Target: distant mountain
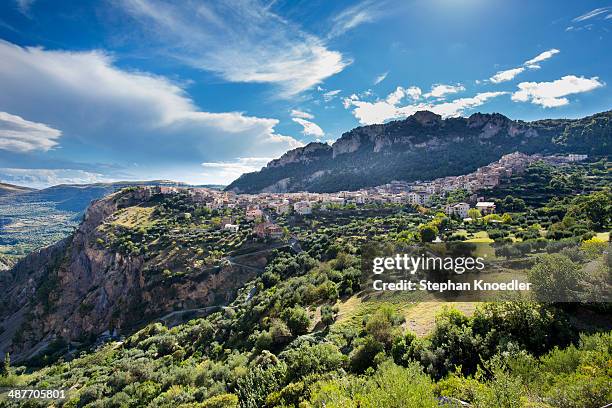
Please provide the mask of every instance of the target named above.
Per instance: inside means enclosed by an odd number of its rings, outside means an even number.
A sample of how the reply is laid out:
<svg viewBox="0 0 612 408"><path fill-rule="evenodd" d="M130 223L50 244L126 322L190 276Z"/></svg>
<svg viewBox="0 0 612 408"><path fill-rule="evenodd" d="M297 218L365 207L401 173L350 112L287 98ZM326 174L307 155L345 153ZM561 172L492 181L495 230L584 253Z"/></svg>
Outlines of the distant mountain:
<svg viewBox="0 0 612 408"><path fill-rule="evenodd" d="M0 196L2 196L12 194L19 194L34 191L36 190L31 188L26 187L9 184L0 182Z"/></svg>
<svg viewBox="0 0 612 408"><path fill-rule="evenodd" d="M594 155L608 155L612 146L612 110L580 119L549 119L530 122L512 120L501 114L488 114L476 113L467 118L462 117L443 119L438 115L428 111L420 111L404 120L360 127L343 134L333 145L314 143L289 151L278 159L272 161L260 171L244 174L228 186L225 190L244 193L308 191L327 192L358 189L364 187L379 185L395 180L415 181L469 173L481 166L497 160L503 155L515 151L531 154L574 153Z"/></svg>

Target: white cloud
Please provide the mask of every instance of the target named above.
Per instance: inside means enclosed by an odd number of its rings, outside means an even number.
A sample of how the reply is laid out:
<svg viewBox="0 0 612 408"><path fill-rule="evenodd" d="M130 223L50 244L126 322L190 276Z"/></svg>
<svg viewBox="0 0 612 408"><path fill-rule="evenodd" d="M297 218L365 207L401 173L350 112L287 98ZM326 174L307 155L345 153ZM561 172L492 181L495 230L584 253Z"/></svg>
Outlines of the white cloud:
<svg viewBox="0 0 612 408"><path fill-rule="evenodd" d="M533 69L540 69L538 63L546 60L550 58L554 55L560 52L558 49L551 49L541 53L535 57L524 62L522 66L520 67L499 71L496 74L489 78L489 82L496 83L506 82L514 79L518 75L525 71L526 68Z"/></svg>
<svg viewBox="0 0 612 408"><path fill-rule="evenodd" d="M301 125L303 129L302 133L307 136L313 136L317 138L320 138L324 136L324 132L318 125L313 122L300 118L292 118L293 121Z"/></svg>
<svg viewBox="0 0 612 408"><path fill-rule="evenodd" d="M266 165L270 161L274 158L258 157L243 157L232 161L216 162L205 162L200 164L205 170L203 175L209 184L227 184L229 180L234 180L242 174L257 171Z"/></svg>
<svg viewBox="0 0 612 408"><path fill-rule="evenodd" d="M485 92L476 94L474 97L462 98L432 106L428 109L444 117L454 117L462 115L464 111L484 104L490 99L506 94L508 92L501 92Z"/></svg>
<svg viewBox="0 0 612 408"><path fill-rule="evenodd" d="M592 18L605 13L612 9L612 7L603 7L601 8L597 8L586 13L573 19L572 21L575 22L581 22Z"/></svg>
<svg viewBox="0 0 612 408"><path fill-rule="evenodd" d="M41 123L33 122L26 120L19 116L10 114L5 112L0 112L0 149L16 152L27 152L36 150L47 151L58 144L57 139L61 136L62 132L58 130Z"/></svg>
<svg viewBox="0 0 612 408"><path fill-rule="evenodd" d="M421 96L422 92L420 88L415 86L413 86L406 89L404 89L405 93L414 100L418 100Z"/></svg>
<svg viewBox="0 0 612 408"><path fill-rule="evenodd" d="M570 102L566 96L573 94L587 92L598 88L604 86L604 83L600 81L598 77L587 78L568 75L551 82L523 82L518 84L519 90L512 94L512 100L520 102L528 102L545 107L556 107L566 105Z"/></svg>
<svg viewBox="0 0 612 408"><path fill-rule="evenodd" d="M414 103L420 97L420 89L416 87L406 88L398 87L383 100L379 100L372 102L363 101L355 95L344 99L344 105L347 110L353 108L352 113L358 119L361 124L370 124L381 123L391 120L401 119L411 115L420 110L428 110L438 114L444 117L452 117L461 115L467 110L482 105L492 98L505 94L507 92L485 92L476 94L474 97L466 98L462 98L451 101L439 103L427 102ZM413 103L403 105L399 105L403 98L408 94L407 90L411 90L413 93L412 97Z"/></svg>
<svg viewBox="0 0 612 408"><path fill-rule="evenodd" d="M141 72L129 72L115 67L111 57L101 52L70 52L45 50L41 48L23 48L0 40L0 109L62 131L62 152L78 144L81 157L73 159L91 162L105 160L175 165L200 164L202 160L279 155L292 148L301 146L300 142L291 137L279 134L275 130L278 119L249 116L241 112L202 112L187 95L181 86L163 77Z"/></svg>
<svg viewBox="0 0 612 408"><path fill-rule="evenodd" d="M405 97L409 97L414 100L418 100L421 96L422 91L419 87L413 86L408 88L404 88L400 86L398 86L395 91L391 92L386 98L386 102L392 105L396 105ZM369 96L369 94L363 94L362 96Z"/></svg>
<svg viewBox="0 0 612 408"><path fill-rule="evenodd" d="M27 186L35 188L44 188L55 185L62 184L87 184L111 181L101 174L82 170L68 169L41 169L19 168L0 168L0 181L11 184Z"/></svg>
<svg viewBox="0 0 612 408"><path fill-rule="evenodd" d="M333 90L323 93L323 98L325 102L329 102L335 98L341 91L342 90Z"/></svg>
<svg viewBox="0 0 612 408"><path fill-rule="evenodd" d="M294 109L292 110L291 111L291 116L305 119L314 119L314 115L310 114L310 113L295 109Z"/></svg>
<svg viewBox="0 0 612 408"><path fill-rule="evenodd" d="M185 0L173 2L162 0L116 0L124 11L134 18L144 33L149 35L151 41L160 42L164 52L196 68L214 72L227 81L239 82L271 83L281 86L280 97L290 97L318 84L327 78L342 71L351 61L344 59L340 52L329 50L323 40L299 29L298 25L290 23L272 12L270 8L253 1L234 0L210 3L193 2Z"/></svg>
<svg viewBox="0 0 612 408"><path fill-rule="evenodd" d="M339 36L350 30L355 28L362 24L372 22L379 18L383 14L382 9L383 1L365 0L357 4L347 8L333 18L333 26L327 38L331 38Z"/></svg>
<svg viewBox="0 0 612 408"><path fill-rule="evenodd" d="M536 64L540 62L544 61L550 58L554 55L560 52L558 49L551 49L541 53L535 57L525 62L524 63L523 65L531 68L531 66L535 66L539 68Z"/></svg>
<svg viewBox="0 0 612 408"><path fill-rule="evenodd" d="M404 88L398 86L395 91L391 92L387 97L386 102L391 105L395 105L399 103L404 97L406 95L404 91Z"/></svg>
<svg viewBox="0 0 612 408"><path fill-rule="evenodd" d="M499 83L512 80L512 79L525 70L525 68L521 67L517 67L519 68L515 68L502 71L499 71L494 75L490 78L490 81L494 83Z"/></svg>
<svg viewBox="0 0 612 408"><path fill-rule="evenodd" d="M381 74L376 77L373 84L376 85L385 80L389 72L388 71Z"/></svg>
<svg viewBox="0 0 612 408"><path fill-rule="evenodd" d="M430 92L423 95L426 98L434 97L435 98L440 98L444 97L449 94L457 93L465 90L465 87L460 84L456 85L437 84L431 87Z"/></svg>

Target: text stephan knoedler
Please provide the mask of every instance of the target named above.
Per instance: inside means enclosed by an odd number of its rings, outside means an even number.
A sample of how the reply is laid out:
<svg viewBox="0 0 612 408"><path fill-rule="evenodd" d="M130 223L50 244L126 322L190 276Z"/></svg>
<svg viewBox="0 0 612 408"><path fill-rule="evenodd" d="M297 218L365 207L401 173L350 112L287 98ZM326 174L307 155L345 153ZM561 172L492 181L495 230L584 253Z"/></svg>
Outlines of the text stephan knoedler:
<svg viewBox="0 0 612 408"><path fill-rule="evenodd" d="M438 269L452 270L457 274L462 274L466 271L482 271L485 267L484 258L478 257L430 257L423 254L419 256L410 256L406 254L398 254L390 257L377 257L373 259L373 273L379 275L386 271L404 271L413 275L419 270L426 271ZM374 280L373 289L377 291L412 291L416 290L445 292L446 291L514 291L531 290L531 284L514 279L508 282L486 282L481 279L476 279L471 282L454 282L450 280L443 282L434 282L424 279L417 282L404 279L394 282L385 282L381 280Z"/></svg>

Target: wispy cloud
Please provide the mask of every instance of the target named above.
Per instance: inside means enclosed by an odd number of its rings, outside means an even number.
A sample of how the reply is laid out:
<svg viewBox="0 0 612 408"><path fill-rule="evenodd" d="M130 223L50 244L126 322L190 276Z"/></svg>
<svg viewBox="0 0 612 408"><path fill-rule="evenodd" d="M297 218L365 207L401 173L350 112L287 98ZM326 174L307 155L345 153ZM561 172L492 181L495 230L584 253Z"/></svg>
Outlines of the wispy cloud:
<svg viewBox="0 0 612 408"><path fill-rule="evenodd" d="M313 136L319 141L325 134L321 127L312 121L315 116L309 113L298 110L291 110L292 120L303 127L302 134L306 136Z"/></svg>
<svg viewBox="0 0 612 408"><path fill-rule="evenodd" d="M299 124L303 127L302 133L306 136L312 136L318 139L324 136L324 131L315 123L311 121L300 118L292 118L293 121Z"/></svg>
<svg viewBox="0 0 612 408"><path fill-rule="evenodd" d="M598 77L586 78L573 75L568 75L551 82L523 82L518 85L519 90L513 93L511 97L513 101L522 102L528 102L548 108L563 106L569 104L569 100L566 96L574 94L588 92L604 86L604 83L600 81Z"/></svg>
<svg viewBox="0 0 612 408"><path fill-rule="evenodd" d="M323 98L325 102L329 102L335 98L341 91L342 90L333 90L323 93Z"/></svg>
<svg viewBox="0 0 612 408"><path fill-rule="evenodd" d="M58 144L57 139L61 136L62 132L42 123L33 122L26 120L19 116L10 114L6 112L0 112L0 149L16 152L27 152L36 150L47 151Z"/></svg>
<svg viewBox="0 0 612 408"><path fill-rule="evenodd" d="M335 16L332 20L333 26L328 35L328 39L339 36L365 23L373 22L383 15L383 1L365 0L357 4L347 8Z"/></svg>
<svg viewBox="0 0 612 408"><path fill-rule="evenodd" d="M607 13L611 10L612 10L612 7L608 6L608 7L597 8L592 10L573 19L571 20L574 22L580 22L591 19L597 16Z"/></svg>
<svg viewBox="0 0 612 408"><path fill-rule="evenodd" d="M593 30L601 21L606 20L612 18L612 6L597 8L578 16L571 20L572 25L570 25L564 30L567 32L577 32L585 30L588 31ZM609 31L605 23L601 27L605 32Z"/></svg>
<svg viewBox="0 0 612 408"><path fill-rule="evenodd" d="M499 83L509 81L515 78L519 74L523 72L526 69L522 67L517 67L519 68L514 68L497 72L497 73L488 79L493 83Z"/></svg>
<svg viewBox="0 0 612 408"><path fill-rule="evenodd" d="M314 115L310 114L310 113L295 109L294 109L292 110L291 111L291 116L305 119L314 119Z"/></svg>
<svg viewBox="0 0 612 408"><path fill-rule="evenodd" d="M540 67L538 63L549 59L556 54L560 52L559 50L554 48L543 52L539 54L535 57L528 60L523 63L521 67L518 67L510 69L499 71L496 74L489 78L489 82L496 83L506 82L514 79L518 75L525 71L526 68L533 69L539 69Z"/></svg>
<svg viewBox="0 0 612 408"><path fill-rule="evenodd" d="M285 20L257 1L246 2L235 0L206 3L196 3L185 0L175 2L160 0L116 0L123 10L135 20L143 33L152 41L161 43L165 53L196 68L211 71L230 82L249 82L278 84L281 90L279 96L290 97L320 83L329 77L342 71L350 62L340 52L329 50L322 39L301 30L297 25Z"/></svg>
<svg viewBox="0 0 612 408"><path fill-rule="evenodd" d="M526 61L523 65L528 67L529 68L540 68L536 64L551 58L551 57L560 52L560 50L556 49L552 49L548 50L541 53L535 57L531 59Z"/></svg>
<svg viewBox="0 0 612 408"><path fill-rule="evenodd" d="M377 76L374 80L373 84L376 85L380 83L385 80L389 72L387 71Z"/></svg>

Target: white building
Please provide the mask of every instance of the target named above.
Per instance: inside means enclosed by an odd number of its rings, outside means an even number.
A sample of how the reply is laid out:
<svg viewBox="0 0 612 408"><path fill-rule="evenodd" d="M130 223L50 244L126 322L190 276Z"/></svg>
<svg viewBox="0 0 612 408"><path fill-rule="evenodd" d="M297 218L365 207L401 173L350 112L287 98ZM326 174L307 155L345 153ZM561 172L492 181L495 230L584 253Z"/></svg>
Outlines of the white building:
<svg viewBox="0 0 612 408"><path fill-rule="evenodd" d="M448 205L446 208L446 214L450 216L455 215L463 219L467 217L470 206L469 204L463 202L452 205Z"/></svg>
<svg viewBox="0 0 612 408"><path fill-rule="evenodd" d="M480 210L481 214L484 215L495 213L495 205L493 202L489 202L481 201L476 204L476 209Z"/></svg>
<svg viewBox="0 0 612 408"><path fill-rule="evenodd" d="M289 213L290 209L290 205L288 201L284 201L282 202L278 202L270 203L270 208L272 208L276 213L280 215Z"/></svg>
<svg viewBox="0 0 612 408"><path fill-rule="evenodd" d="M312 210L311 203L307 201L299 201L293 204L293 206L295 212L301 215L305 215L313 213L312 212Z"/></svg>
<svg viewBox="0 0 612 408"><path fill-rule="evenodd" d="M229 230L231 232L235 233L239 231L239 225L233 224L225 224L223 229L225 230Z"/></svg>
<svg viewBox="0 0 612 408"><path fill-rule="evenodd" d="M430 194L424 191L413 191L408 193L407 198L407 202L412 205L424 205L428 203L430 198Z"/></svg>

